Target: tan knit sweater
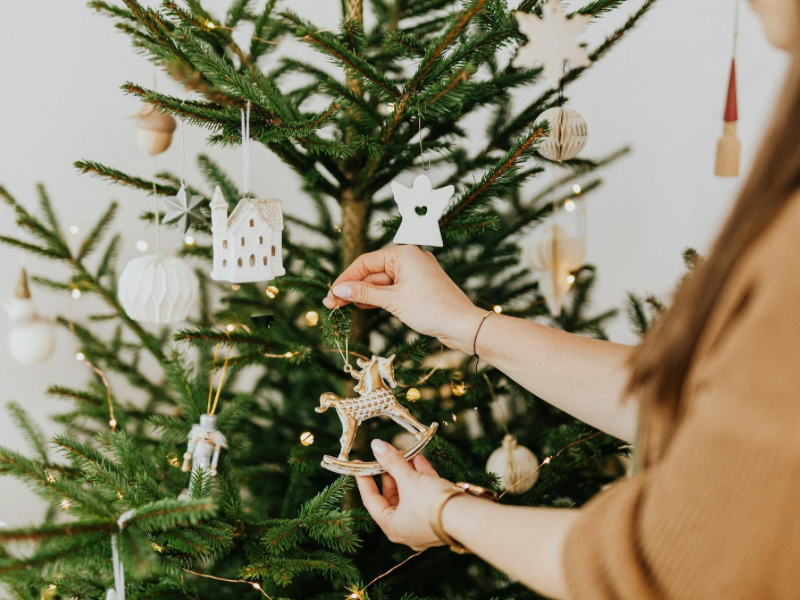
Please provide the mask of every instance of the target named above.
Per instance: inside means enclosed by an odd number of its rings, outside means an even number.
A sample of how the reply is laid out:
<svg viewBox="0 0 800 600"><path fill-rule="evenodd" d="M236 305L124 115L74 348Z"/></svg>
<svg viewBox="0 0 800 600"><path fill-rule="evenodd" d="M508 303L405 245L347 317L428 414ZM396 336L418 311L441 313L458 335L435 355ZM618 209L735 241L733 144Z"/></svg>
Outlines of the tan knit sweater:
<svg viewBox="0 0 800 600"><path fill-rule="evenodd" d="M567 578L572 600L626 599L755 600L800 598L800 197L789 206L736 267L702 338L687 386L687 409L661 459L629 479L620 481L591 501L567 539L564 557Z"/></svg>

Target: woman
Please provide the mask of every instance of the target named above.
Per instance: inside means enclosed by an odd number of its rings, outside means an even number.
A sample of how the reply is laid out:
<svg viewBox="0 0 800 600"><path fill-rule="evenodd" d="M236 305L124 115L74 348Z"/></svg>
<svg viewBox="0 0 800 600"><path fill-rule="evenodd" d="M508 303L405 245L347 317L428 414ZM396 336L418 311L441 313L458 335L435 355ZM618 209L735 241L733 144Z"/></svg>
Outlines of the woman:
<svg viewBox="0 0 800 600"><path fill-rule="evenodd" d="M538 592L557 599L719 599L800 597L800 341L800 113L800 0L752 0L772 43L793 53L793 69L778 116L752 175L710 255L683 287L657 329L636 349L580 337L475 308L429 255L414 247L391 248L362 256L337 279L332 290L339 302L386 309L418 332L438 337L446 346L478 355L539 396L588 423L627 441L636 439L641 470L576 510L502 506L465 493L450 493L454 484L441 479L422 456L407 463L396 449L381 440L372 442L376 459L386 468L381 493L371 477L358 478L364 505L391 540L420 550L454 540ZM331 309L337 300L330 296L324 302Z"/></svg>

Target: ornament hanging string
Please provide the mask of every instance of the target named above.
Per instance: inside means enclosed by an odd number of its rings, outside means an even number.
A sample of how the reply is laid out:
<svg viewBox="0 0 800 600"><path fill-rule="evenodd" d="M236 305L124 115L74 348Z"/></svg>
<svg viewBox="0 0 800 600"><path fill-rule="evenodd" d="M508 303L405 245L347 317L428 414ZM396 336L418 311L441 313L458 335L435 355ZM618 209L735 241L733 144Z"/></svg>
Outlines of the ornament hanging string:
<svg viewBox="0 0 800 600"><path fill-rule="evenodd" d="M211 403L211 398L218 354L220 344L218 343L215 351L214 362L212 366L211 380L208 401L208 415L214 415L216 411L228 368L232 346L229 342L227 352L221 372L219 381L214 399L213 406Z"/></svg>
<svg viewBox="0 0 800 600"><path fill-rule="evenodd" d="M161 255L160 225L160 216L159 197L158 197L156 184L157 183L153 182L153 193L155 201L155 207L154 214L156 233L156 255L159 259Z"/></svg>
<svg viewBox="0 0 800 600"><path fill-rule="evenodd" d="M734 0L735 5L734 22L733 50L732 57L735 59L737 52L739 32L739 25L740 21L739 17L740 13L740 0Z"/></svg>
<svg viewBox="0 0 800 600"><path fill-rule="evenodd" d="M511 435L507 425L507 418L504 407L497 397L493 386L487 373L483 373L483 377L486 382L491 397L494 404L499 407L502 417L501 424L506 435ZM477 393L476 395L476 411L477 409Z"/></svg>
<svg viewBox="0 0 800 600"><path fill-rule="evenodd" d="M428 163L426 167L423 147L422 124L422 118L421 107L420 107L417 94L415 94L415 99L417 107L418 119L418 132L420 149L421 163L426 174L430 169L431 165L431 154L429 150L428 157Z"/></svg>
<svg viewBox="0 0 800 600"><path fill-rule="evenodd" d="M249 196L250 155L250 119L251 103L247 100L246 109L241 110L242 153L242 159L243 179L242 183L243 191L245 197Z"/></svg>
<svg viewBox="0 0 800 600"><path fill-rule="evenodd" d="M115 586L114 590L116 600L125 600L125 583L124 566L119 556L117 534L115 533L111 536L113 572ZM120 516L117 522L118 527L122 532L129 518L134 514L134 510L130 510Z"/></svg>

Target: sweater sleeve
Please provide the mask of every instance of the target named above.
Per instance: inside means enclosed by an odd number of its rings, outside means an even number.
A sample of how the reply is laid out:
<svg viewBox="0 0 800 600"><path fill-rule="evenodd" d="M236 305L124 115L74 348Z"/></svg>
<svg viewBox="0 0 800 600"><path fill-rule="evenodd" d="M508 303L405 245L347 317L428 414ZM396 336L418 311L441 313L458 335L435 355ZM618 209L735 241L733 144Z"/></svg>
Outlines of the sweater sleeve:
<svg viewBox="0 0 800 600"><path fill-rule="evenodd" d="M619 481L586 505L566 541L563 559L571 600L627 600L674 599L733 600L759 598L796 598L800 588L800 336L800 281L796 281L800 266L795 240L800 227L793 235L781 241L738 280L738 292L727 296L724 323L710 329L712 339L704 341L693 373L686 412L660 462L629 479Z"/></svg>

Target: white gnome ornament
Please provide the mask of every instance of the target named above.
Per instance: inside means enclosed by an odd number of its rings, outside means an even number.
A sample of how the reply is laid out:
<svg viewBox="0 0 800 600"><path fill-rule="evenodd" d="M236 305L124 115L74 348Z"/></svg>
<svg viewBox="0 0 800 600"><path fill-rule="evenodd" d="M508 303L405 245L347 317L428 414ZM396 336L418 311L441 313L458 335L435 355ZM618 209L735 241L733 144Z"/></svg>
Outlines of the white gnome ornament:
<svg viewBox="0 0 800 600"><path fill-rule="evenodd" d="M246 197L240 200L232 213L228 217L228 204L218 186L210 203L212 223L213 249L213 269L210 274L212 279L239 283L268 281L285 274L282 257L282 234L284 227L281 199L258 199Z"/></svg>
<svg viewBox="0 0 800 600"><path fill-rule="evenodd" d="M502 446L492 453L487 462L486 471L497 475L499 479L499 485L502 490L507 490L512 494L523 494L532 488L537 481L539 463L538 459L531 450L518 444L517 440L513 435L507 434L504 438Z"/></svg>
<svg viewBox="0 0 800 600"><path fill-rule="evenodd" d="M203 414L200 418L200 423L193 425L188 437L188 444L182 468L184 472L209 470L211 476L216 476L219 457L222 448L228 449L226 437L217 429L217 415Z"/></svg>
<svg viewBox="0 0 800 600"><path fill-rule="evenodd" d="M539 291L544 297L552 316L559 316L562 310L564 298L570 289L574 279L572 272L582 267L585 255L585 241L580 237L571 237L564 228L555 222L551 222L543 228L542 232L532 240L526 249L526 255L529 267L540 276L539 283Z"/></svg>
<svg viewBox="0 0 800 600"><path fill-rule="evenodd" d="M415 178L411 189L395 181L391 183L392 190L402 218L401 224L394 238L394 243L420 245L439 247L444 246L439 225L439 220L455 191L453 184L439 189L433 189L430 179L423 174Z"/></svg>
<svg viewBox="0 0 800 600"><path fill-rule="evenodd" d="M15 360L24 365L40 364L46 361L52 356L55 346L55 335L51 324L39 316L31 296L26 272L23 268L17 288L13 296L6 301L5 308L9 318L10 326L8 343L10 353Z"/></svg>
<svg viewBox="0 0 800 600"><path fill-rule="evenodd" d="M153 105L145 105L134 117L136 121L136 143L151 156L163 153L170 147L174 132L177 126L175 119L170 115L157 110Z"/></svg>

